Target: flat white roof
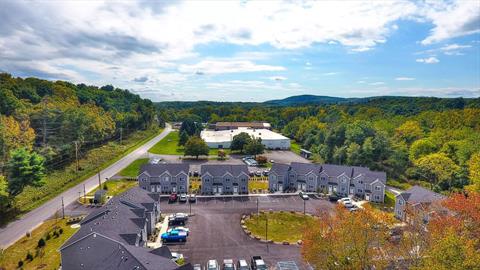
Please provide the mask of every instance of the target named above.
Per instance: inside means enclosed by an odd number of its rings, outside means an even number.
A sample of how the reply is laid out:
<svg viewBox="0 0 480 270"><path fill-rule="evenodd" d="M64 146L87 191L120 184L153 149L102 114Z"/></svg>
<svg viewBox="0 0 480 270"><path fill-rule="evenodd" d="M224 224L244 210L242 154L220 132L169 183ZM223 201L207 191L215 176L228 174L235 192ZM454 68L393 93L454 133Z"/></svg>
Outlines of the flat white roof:
<svg viewBox="0 0 480 270"><path fill-rule="evenodd" d="M241 128L230 130L223 130L219 131L205 130L201 132L201 138L208 142L228 142L232 140L234 136L242 132L244 132L256 138L260 138L263 140L288 140L290 139L280 134L267 129L257 129L245 128L239 127Z"/></svg>

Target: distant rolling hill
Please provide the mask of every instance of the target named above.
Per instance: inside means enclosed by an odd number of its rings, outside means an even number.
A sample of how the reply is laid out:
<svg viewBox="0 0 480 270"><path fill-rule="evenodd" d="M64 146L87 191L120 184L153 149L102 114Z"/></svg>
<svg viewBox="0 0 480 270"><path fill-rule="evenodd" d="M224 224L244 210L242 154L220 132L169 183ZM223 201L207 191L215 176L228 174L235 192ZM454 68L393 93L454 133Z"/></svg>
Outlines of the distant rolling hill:
<svg viewBox="0 0 480 270"><path fill-rule="evenodd" d="M315 104L333 104L356 103L368 102L371 98L346 98L326 96L306 95L299 95L297 96L293 96L283 99L267 101L263 103L268 105L287 106L294 105Z"/></svg>

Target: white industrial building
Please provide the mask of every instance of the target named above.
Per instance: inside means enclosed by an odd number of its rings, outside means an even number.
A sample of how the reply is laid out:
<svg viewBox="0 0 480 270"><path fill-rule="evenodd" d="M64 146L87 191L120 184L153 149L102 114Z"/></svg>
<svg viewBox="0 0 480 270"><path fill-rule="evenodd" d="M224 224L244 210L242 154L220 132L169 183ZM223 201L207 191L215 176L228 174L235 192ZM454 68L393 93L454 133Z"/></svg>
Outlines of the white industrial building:
<svg viewBox="0 0 480 270"><path fill-rule="evenodd" d="M261 138L262 142L267 149L271 149L282 150L290 149L290 139L280 134L267 129L257 129L245 128L241 127L237 129L213 131L215 130L205 130L201 132L201 137L207 144L211 148L230 148L230 146L234 136L240 133L244 132L256 138Z"/></svg>

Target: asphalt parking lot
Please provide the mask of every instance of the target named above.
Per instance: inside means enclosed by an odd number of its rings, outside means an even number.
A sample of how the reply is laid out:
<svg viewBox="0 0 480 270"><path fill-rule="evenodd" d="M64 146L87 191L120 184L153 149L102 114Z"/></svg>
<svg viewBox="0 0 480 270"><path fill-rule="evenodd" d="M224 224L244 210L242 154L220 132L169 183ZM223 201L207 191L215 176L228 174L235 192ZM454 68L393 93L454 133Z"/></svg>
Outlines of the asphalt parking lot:
<svg viewBox="0 0 480 270"><path fill-rule="evenodd" d="M194 214L189 220L186 226L190 228L190 235L186 243L178 244L168 244L172 251L182 253L188 262L193 264L200 263L203 267L209 259L216 259L220 264L225 259L245 259L249 261L251 256L260 254L271 268L276 270L278 263L295 263L299 269L310 269L301 260L300 247L292 245L284 245L268 244L252 239L243 232L240 223L242 214L249 214L257 211L257 198L258 200L258 211L267 210L304 211L304 201L297 195L270 195L258 197L236 197L198 198L197 203L191 204L191 213ZM334 205L329 202L312 196L309 200L305 201L305 210L309 213L315 213L319 210L332 210ZM166 198L162 198L161 207L163 213L190 212L190 205L178 203L169 204Z"/></svg>

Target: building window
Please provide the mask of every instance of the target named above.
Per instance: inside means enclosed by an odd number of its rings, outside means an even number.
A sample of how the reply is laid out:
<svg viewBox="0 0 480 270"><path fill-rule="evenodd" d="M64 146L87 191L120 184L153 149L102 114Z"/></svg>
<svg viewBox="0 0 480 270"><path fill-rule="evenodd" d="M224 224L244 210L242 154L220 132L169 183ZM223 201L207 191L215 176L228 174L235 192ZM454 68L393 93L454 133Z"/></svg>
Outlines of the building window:
<svg viewBox="0 0 480 270"><path fill-rule="evenodd" d="M326 181L326 178L325 177L321 177L322 182L323 181Z"/></svg>
<svg viewBox="0 0 480 270"><path fill-rule="evenodd" d="M362 189L358 189L357 191L361 193L362 191L363 193Z"/></svg>
<svg viewBox="0 0 480 270"><path fill-rule="evenodd" d="M344 178L340 181L343 183L347 182L346 181L346 179Z"/></svg>
<svg viewBox="0 0 480 270"><path fill-rule="evenodd" d="M226 181L229 182L231 180L228 178L226 178Z"/></svg>
<svg viewBox="0 0 480 270"><path fill-rule="evenodd" d="M379 191L380 189L381 191L381 187L379 186L375 186L375 190Z"/></svg>
<svg viewBox="0 0 480 270"><path fill-rule="evenodd" d="M403 205L403 201L401 200L399 200L399 205Z"/></svg>
<svg viewBox="0 0 480 270"><path fill-rule="evenodd" d="M343 187L341 189L343 193L345 191L345 187Z"/></svg>
<svg viewBox="0 0 480 270"><path fill-rule="evenodd" d="M204 180L205 182L209 182L209 178L205 178Z"/></svg>
<svg viewBox="0 0 480 270"><path fill-rule="evenodd" d="M242 178L241 180L242 182L246 182L246 178Z"/></svg>
<svg viewBox="0 0 480 270"><path fill-rule="evenodd" d="M380 200L380 196L376 195L375 194L375 199L378 200Z"/></svg>
<svg viewBox="0 0 480 270"><path fill-rule="evenodd" d="M168 176L165 176L164 179L164 181L168 182L170 180Z"/></svg>
<svg viewBox="0 0 480 270"><path fill-rule="evenodd" d="M362 182L360 179L359 184L363 184L363 180Z"/></svg>
<svg viewBox="0 0 480 270"><path fill-rule="evenodd" d="M314 179L313 176L310 176L309 179L311 181L315 180Z"/></svg>

